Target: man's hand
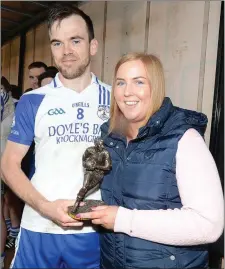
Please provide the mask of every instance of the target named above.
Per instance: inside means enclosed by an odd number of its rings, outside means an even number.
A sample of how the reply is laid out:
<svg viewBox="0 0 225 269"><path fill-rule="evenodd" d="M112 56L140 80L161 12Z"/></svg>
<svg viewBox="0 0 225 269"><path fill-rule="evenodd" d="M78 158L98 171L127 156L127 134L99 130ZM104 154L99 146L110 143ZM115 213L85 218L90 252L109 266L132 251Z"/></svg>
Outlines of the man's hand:
<svg viewBox="0 0 225 269"><path fill-rule="evenodd" d="M41 214L42 214L53 221L54 222L63 227L75 227L82 226L83 224L83 222L76 220L75 220L68 215L68 208L69 206L73 206L75 201L73 200L69 200L57 199L59 200L45 202L41 205L40 210Z"/></svg>
<svg viewBox="0 0 225 269"><path fill-rule="evenodd" d="M115 221L117 213L119 207L117 206L99 206L91 209L93 210L92 212L84 213L83 213L76 215L78 218L91 219L92 219L92 223L95 224L101 225L106 228L109 229L113 230L114 229Z"/></svg>

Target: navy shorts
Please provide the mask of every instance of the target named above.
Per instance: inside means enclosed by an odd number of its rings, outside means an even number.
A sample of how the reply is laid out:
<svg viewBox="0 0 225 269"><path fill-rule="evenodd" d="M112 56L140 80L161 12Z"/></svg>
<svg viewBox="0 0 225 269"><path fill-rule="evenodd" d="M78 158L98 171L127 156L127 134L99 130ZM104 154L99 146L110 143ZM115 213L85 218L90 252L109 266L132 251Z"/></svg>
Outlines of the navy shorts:
<svg viewBox="0 0 225 269"><path fill-rule="evenodd" d="M34 232L21 228L16 244L15 255L12 261L10 268L77 268L81 269L90 268L100 268L100 257L99 236L97 232L90 233L68 234L54 234Z"/></svg>

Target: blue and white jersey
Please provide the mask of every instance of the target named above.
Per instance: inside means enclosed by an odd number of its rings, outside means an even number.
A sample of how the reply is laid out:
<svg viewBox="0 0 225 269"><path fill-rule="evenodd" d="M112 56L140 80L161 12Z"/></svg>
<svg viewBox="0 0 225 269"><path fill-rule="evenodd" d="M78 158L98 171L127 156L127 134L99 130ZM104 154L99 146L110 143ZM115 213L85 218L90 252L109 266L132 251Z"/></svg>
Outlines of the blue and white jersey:
<svg viewBox="0 0 225 269"><path fill-rule="evenodd" d="M83 185L83 177L82 156L86 148L93 145L94 139L100 136L100 125L109 118L110 93L111 87L98 80L96 76L92 74L92 80L90 85L80 93L63 86L57 74L54 80L48 85L24 94L20 99L17 105L14 122L8 140L25 145L31 145L34 138L35 144L35 172L31 180L34 187L45 197L51 201L58 199L75 199L79 190ZM85 233L94 231L91 226L85 227L81 230L77 229L63 229L31 208L27 204L24 209L21 226L26 229L37 232L62 234L81 233ZM97 191L87 197L89 199L101 199L100 192Z"/></svg>

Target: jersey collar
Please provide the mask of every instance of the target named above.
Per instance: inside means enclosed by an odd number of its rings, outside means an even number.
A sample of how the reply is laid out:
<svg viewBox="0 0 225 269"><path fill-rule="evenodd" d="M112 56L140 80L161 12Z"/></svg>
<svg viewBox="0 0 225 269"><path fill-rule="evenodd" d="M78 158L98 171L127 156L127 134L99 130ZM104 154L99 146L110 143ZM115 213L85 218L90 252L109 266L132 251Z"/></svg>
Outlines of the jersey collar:
<svg viewBox="0 0 225 269"><path fill-rule="evenodd" d="M57 73L55 77L49 85L50 87L55 88L59 88L64 87L62 83L59 78L59 73ZM99 81L97 77L98 76L96 76L92 73L91 72L92 77L91 82L91 84L95 84L99 85Z"/></svg>

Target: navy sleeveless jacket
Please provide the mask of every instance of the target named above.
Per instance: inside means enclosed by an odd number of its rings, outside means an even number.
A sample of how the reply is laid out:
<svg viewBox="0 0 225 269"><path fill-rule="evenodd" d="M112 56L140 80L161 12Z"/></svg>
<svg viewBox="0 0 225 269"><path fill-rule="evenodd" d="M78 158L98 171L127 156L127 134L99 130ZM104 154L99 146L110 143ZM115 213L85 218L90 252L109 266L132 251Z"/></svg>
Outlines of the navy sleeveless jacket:
<svg viewBox="0 0 225 269"><path fill-rule="evenodd" d="M176 154L179 140L188 129L194 128L203 136L206 128L207 120L205 114L183 109L173 106L169 98L165 98L161 107L150 119L146 126L140 128L137 138L129 142L127 147L125 137L114 134L108 134L109 122L103 124L101 128L104 143L112 158L112 170L105 176L101 185L101 191L103 200L109 205L118 205L129 209L146 210L168 209L181 208L182 205L177 185L176 176ZM100 233L101 253L101 267L105 269L136 268L207 268L208 264L208 254L206 245L186 247L165 245L134 237L121 233L115 233L105 229Z"/></svg>

